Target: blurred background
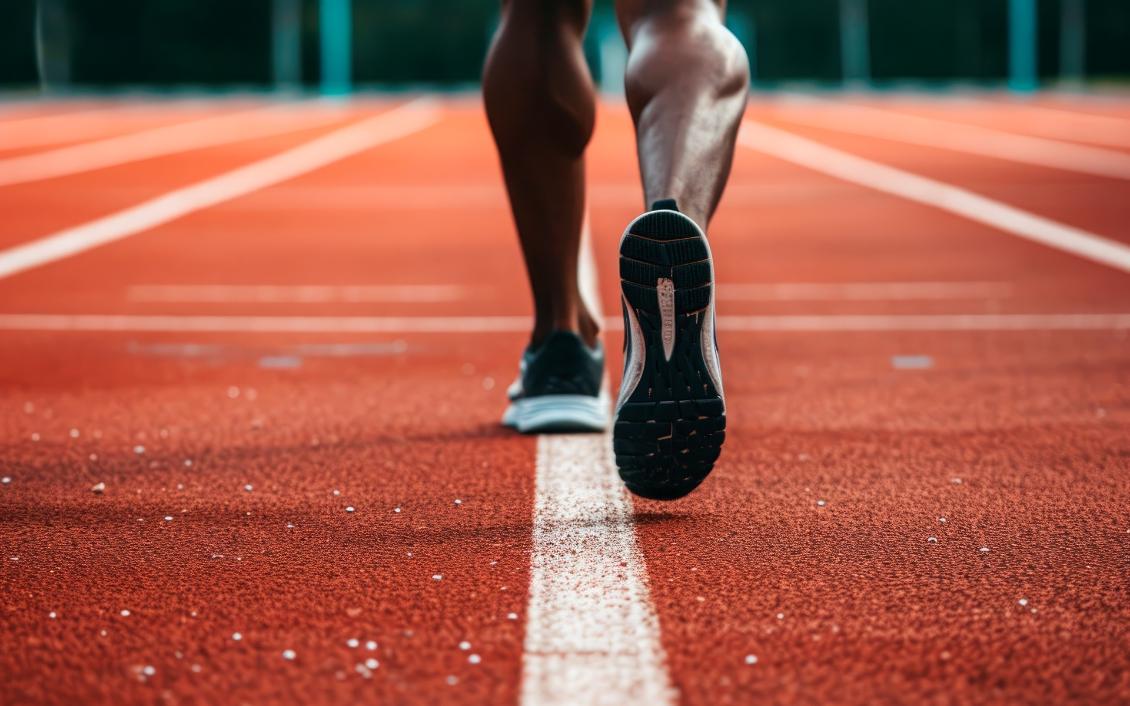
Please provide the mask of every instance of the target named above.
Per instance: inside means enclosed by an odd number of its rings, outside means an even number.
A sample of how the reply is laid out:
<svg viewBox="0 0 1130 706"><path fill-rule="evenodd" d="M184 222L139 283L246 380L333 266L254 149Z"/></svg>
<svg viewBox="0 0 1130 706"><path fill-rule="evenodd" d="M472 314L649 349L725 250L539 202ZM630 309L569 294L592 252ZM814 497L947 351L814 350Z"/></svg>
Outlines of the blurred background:
<svg viewBox="0 0 1130 706"><path fill-rule="evenodd" d="M167 91L266 91L343 93L355 90L470 89L476 85L483 55L498 18L498 0L4 0L4 22L0 24L0 88L6 92ZM1026 91L1045 86L1088 87L1122 85L1130 76L1130 2L1123 0L731 0L728 23L749 50L755 88L807 85L814 87L925 88L965 85ZM586 48L595 77L605 92L618 93L625 54L609 0L597 0Z"/></svg>

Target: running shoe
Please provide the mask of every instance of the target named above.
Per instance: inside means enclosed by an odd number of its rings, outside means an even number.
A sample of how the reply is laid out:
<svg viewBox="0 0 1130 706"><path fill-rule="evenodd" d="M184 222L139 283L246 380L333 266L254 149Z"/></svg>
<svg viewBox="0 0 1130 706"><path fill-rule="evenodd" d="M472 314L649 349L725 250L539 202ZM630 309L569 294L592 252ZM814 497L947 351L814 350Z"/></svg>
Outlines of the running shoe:
<svg viewBox="0 0 1130 706"><path fill-rule="evenodd" d="M709 243L699 225L678 210L675 200L662 200L629 224L620 241L620 272L625 335L625 364L613 431L613 449L620 476L632 493L651 499L676 499L696 488L712 470L725 437L725 407L715 331L714 276Z"/></svg>
<svg viewBox="0 0 1130 706"><path fill-rule="evenodd" d="M523 433L585 431L605 431L609 424L609 400L604 380L604 352L600 342L590 349L577 334L566 331L553 331L537 348L527 348L521 359L519 377L509 389L510 404L503 417L502 423Z"/></svg>

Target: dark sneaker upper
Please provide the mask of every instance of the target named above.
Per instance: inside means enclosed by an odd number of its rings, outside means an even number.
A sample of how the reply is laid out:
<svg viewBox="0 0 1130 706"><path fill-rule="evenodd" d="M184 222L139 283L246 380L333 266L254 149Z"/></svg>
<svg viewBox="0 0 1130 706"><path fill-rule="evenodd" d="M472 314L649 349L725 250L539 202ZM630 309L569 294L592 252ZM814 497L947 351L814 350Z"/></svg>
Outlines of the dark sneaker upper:
<svg viewBox="0 0 1130 706"><path fill-rule="evenodd" d="M537 348L529 347L524 351L520 364L520 377L511 387L508 394L512 400L550 395L578 395L596 397L600 396L604 369L604 352L599 340L594 347L588 347L577 334L566 331L553 331Z"/></svg>
<svg viewBox="0 0 1130 706"><path fill-rule="evenodd" d="M604 353L600 343L590 348L574 332L554 331L539 346L528 348L521 359L519 377L509 390L510 402L501 423L523 433L574 432L593 432L606 430L609 423L609 408L607 392L604 388Z"/></svg>

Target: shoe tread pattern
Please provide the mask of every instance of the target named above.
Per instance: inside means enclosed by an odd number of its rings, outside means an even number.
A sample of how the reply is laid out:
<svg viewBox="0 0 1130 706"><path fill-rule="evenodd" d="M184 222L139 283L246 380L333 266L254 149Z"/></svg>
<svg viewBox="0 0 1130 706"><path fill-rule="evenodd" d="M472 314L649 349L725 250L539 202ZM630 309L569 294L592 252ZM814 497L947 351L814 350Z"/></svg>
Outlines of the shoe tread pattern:
<svg viewBox="0 0 1130 706"><path fill-rule="evenodd" d="M639 218L622 241L620 263L621 285L626 299L634 311L644 337L645 363L640 383L619 410L613 433L613 449L621 477L632 492L648 498L671 499L685 495L699 485L711 471L725 437L725 413L721 396L714 386L702 356L700 337L713 286L707 245L691 221L680 214L660 211ZM656 284L659 278L671 279L675 286L675 345L670 360L665 359L661 333L661 320Z"/></svg>

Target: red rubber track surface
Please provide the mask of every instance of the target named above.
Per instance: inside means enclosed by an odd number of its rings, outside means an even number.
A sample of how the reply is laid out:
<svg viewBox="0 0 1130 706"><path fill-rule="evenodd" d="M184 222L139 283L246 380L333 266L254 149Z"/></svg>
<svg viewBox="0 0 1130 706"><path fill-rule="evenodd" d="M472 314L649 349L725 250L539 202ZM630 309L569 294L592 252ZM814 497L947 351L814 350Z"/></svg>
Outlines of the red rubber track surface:
<svg viewBox="0 0 1130 706"><path fill-rule="evenodd" d="M2 330L0 339L0 584L0 703L513 704L519 701L533 518L536 440L507 433L496 424L524 337L520 334L344 334L57 332ZM1130 699L1130 341L1123 331L723 332L719 334L728 391L728 437L721 463L700 490L675 504L634 501L635 523L672 682L686 704L1123 703ZM0 314L475 316L529 314L525 280L485 119L473 101L449 101L436 125L288 181L192 214L131 237L0 280ZM917 282L994 283L999 294L936 299L720 298L721 315L1130 313L1130 275L959 217L739 148L729 191L710 231L721 295L727 284ZM858 155L958 186L1121 242L1130 242L1127 182L789 124L760 100L749 116ZM0 249L25 243L301 144L341 125L326 126L0 189ZM618 311L614 243L641 206L630 121L622 104L603 105L589 160L592 223L606 314ZM425 301L244 302L158 301L137 295L145 286L176 285L456 285L458 297ZM1022 133L1023 106L993 98L949 118ZM1127 106L1047 97L1033 105L1130 121ZM178 120L165 105L120 133ZM883 106L926 116L942 110L929 99ZM620 333L608 333L613 382L619 372ZM899 356L929 356L920 370L897 367ZM363 102L346 121L389 109ZM103 108L60 104L42 115ZM26 110L0 114L0 123L34 115Z"/></svg>

